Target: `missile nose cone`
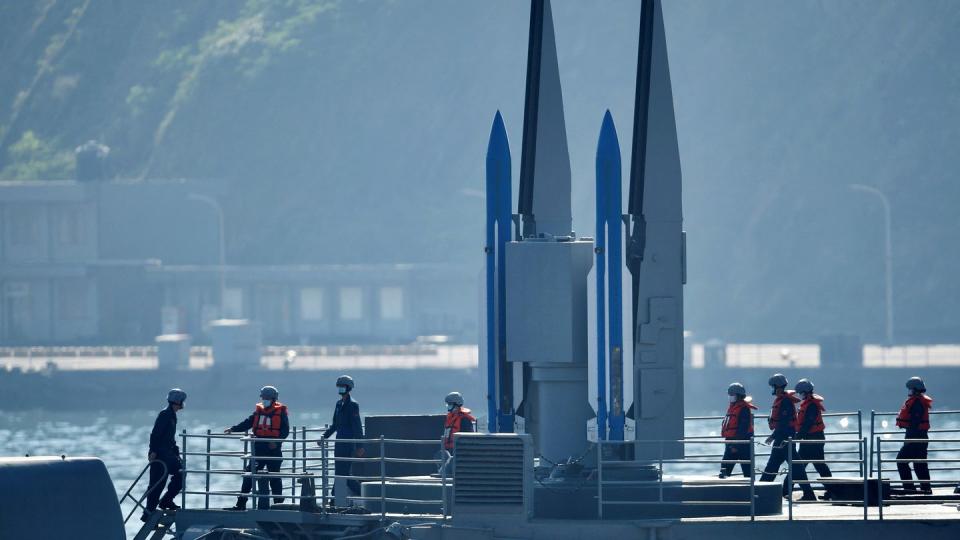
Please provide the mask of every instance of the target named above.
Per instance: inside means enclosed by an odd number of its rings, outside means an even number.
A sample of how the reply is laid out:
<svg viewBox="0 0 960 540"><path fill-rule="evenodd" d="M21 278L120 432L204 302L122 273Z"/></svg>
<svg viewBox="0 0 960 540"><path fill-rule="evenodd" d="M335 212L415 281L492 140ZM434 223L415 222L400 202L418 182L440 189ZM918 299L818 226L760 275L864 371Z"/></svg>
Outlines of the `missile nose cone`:
<svg viewBox="0 0 960 540"><path fill-rule="evenodd" d="M600 140L617 140L617 134L614 122L611 113L608 108L605 113L602 122L600 134Z"/></svg>
<svg viewBox="0 0 960 540"><path fill-rule="evenodd" d="M612 115L608 108L605 112L602 123L603 128L606 129L608 126L612 129L614 125Z"/></svg>
<svg viewBox="0 0 960 540"><path fill-rule="evenodd" d="M492 125L490 135L488 146L488 154L505 153L509 154L509 144L504 122L499 109L495 115Z"/></svg>

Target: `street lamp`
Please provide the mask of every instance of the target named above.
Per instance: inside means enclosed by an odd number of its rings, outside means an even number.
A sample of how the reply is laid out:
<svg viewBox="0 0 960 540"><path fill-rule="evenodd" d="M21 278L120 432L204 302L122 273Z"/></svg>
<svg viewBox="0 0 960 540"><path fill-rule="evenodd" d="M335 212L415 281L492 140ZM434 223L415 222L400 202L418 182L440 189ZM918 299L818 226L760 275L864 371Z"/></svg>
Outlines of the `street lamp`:
<svg viewBox="0 0 960 540"><path fill-rule="evenodd" d="M850 184L849 187L853 190L869 193L878 196L883 204L885 223L885 264L886 268L885 273L886 321L886 336L887 346L892 346L894 337L894 313L893 302L892 261L891 218L891 206L888 198L883 192L876 188L860 184Z"/></svg>
<svg viewBox="0 0 960 540"><path fill-rule="evenodd" d="M218 221L219 259L219 317L221 318L225 317L224 309L225 295L225 239L224 216L222 207L218 200L212 197L195 193L188 193L188 199L204 203L213 209L217 216Z"/></svg>

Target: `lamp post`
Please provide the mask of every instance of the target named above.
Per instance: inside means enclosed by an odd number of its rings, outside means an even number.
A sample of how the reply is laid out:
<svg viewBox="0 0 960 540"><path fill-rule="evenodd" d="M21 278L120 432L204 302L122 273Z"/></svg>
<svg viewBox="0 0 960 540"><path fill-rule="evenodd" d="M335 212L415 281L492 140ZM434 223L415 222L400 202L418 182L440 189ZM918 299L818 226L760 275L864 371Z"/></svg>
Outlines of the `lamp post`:
<svg viewBox="0 0 960 540"><path fill-rule="evenodd" d="M219 289L219 317L223 318L225 315L224 311L225 293L225 240L224 215L222 207L218 200L212 197L195 193L189 193L188 199L200 202L205 204L212 208L216 214L218 222L218 256L219 262L218 267Z"/></svg>
<svg viewBox="0 0 960 540"><path fill-rule="evenodd" d="M860 184L850 184L849 187L854 190L872 194L877 196L881 200L884 209L885 231L885 288L886 310L886 338L887 346L892 346L894 338L894 313L893 302L892 261L891 218L891 206L888 198L883 192L876 188Z"/></svg>

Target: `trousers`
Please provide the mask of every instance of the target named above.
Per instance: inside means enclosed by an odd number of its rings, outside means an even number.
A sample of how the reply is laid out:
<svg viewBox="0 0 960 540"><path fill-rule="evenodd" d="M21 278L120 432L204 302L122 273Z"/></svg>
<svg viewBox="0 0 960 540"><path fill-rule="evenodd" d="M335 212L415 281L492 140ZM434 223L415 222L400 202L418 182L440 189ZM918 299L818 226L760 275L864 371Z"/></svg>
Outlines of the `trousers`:
<svg viewBox="0 0 960 540"><path fill-rule="evenodd" d="M166 472L160 463L154 462L150 465L149 478L149 486L156 486L152 489L148 488L146 507L149 512L155 510L160 502L169 503L179 494L183 486L183 477L181 473L182 467L179 456L168 456L157 461L162 461L166 466ZM166 485L167 490L161 499L161 493Z"/></svg>

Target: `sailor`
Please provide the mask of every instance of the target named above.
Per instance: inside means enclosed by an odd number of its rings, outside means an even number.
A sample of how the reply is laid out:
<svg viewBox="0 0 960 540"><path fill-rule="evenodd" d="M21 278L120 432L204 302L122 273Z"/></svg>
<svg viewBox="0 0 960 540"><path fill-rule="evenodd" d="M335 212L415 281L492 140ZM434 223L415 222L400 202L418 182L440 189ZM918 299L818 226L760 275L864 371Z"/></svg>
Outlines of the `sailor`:
<svg viewBox="0 0 960 540"><path fill-rule="evenodd" d="M340 442L339 439L362 439L364 435L358 402L352 401L351 392L354 388L354 381L349 375L341 375L335 383L340 397L335 406L332 422L323 435L324 440L336 433L338 441L334 445L334 457L362 457L366 454L364 448L355 442ZM335 477L345 477L351 475L352 461L340 459L335 461ZM360 483L353 479L347 479L347 486L355 496L360 494Z"/></svg>
<svg viewBox="0 0 960 540"><path fill-rule="evenodd" d="M224 433L243 432L250 430L254 438L258 439L253 444L253 458L245 464L244 469L254 475L265 468L268 473L276 473L280 471L282 460L282 443L277 441L288 438L289 432L289 422L287 406L278 401L279 395L278 390L272 386L264 386L260 392L261 402L256 404L254 412L246 419L238 424L224 430ZM269 478L269 486L274 498L274 504L283 503L282 491L283 487L281 477ZM247 497L240 495L234 507L227 509L241 511L246 509ZM247 476L242 480L241 493L250 493L252 486L252 478ZM269 508L269 497L260 497L257 504L261 508ZM258 487L264 483L258 479Z"/></svg>
<svg viewBox="0 0 960 540"><path fill-rule="evenodd" d="M801 400L795 424L796 439L807 441L825 441L825 424L823 418L824 405L822 397L814 393L814 384L807 379L801 379L795 386L796 393L800 395ZM821 478L827 478L832 476L830 469L825 462L824 442L811 442L797 444L798 455L797 459L801 462L796 465L805 471L809 461L814 461L813 466ZM805 483L800 485L804 495L803 500L815 500L811 486Z"/></svg>
<svg viewBox="0 0 960 540"><path fill-rule="evenodd" d="M772 393L775 397L768 420L768 425L772 432L765 440L765 444L771 445L771 453L760 480L767 482L774 480L779 472L779 468L788 458L788 442L795 435L796 405L799 401L793 390L785 390L788 382L783 374L778 373L769 378L768 385L773 389ZM795 465L793 477L798 480L806 480L805 472ZM783 496L788 497L793 488L785 478L783 485ZM796 447L792 453L796 455Z"/></svg>
<svg viewBox="0 0 960 540"><path fill-rule="evenodd" d="M454 452L454 435L461 432L466 433L470 433L475 432L475 424L476 418L471 415L471 409L463 407L464 401L462 395L458 392L451 392L445 397L445 401L447 408L447 415L445 420L443 436L443 448L452 455Z"/></svg>
<svg viewBox="0 0 960 540"><path fill-rule="evenodd" d="M183 409L187 394L179 388L174 388L168 392L166 408L159 412L150 435L148 458L150 464L149 485L155 488L148 491L145 510L141 519L145 522L149 520L150 516L158 507L165 510L176 510L180 507L173 501L183 487L182 466L179 449L176 442L177 411ZM166 493L161 497L168 476L170 477Z"/></svg>
<svg viewBox="0 0 960 540"><path fill-rule="evenodd" d="M925 393L926 389L923 380L919 377L912 377L905 383L908 390L908 398L904 403L896 419L897 427L905 429L905 439L928 439L928 432L930 428L929 413L932 406L933 399ZM904 480L902 488L906 491L915 491L909 464L909 460L927 460L928 442L905 442L897 455L897 460L908 460L904 461L898 461L897 466L900 478ZM928 465L925 461L913 461L913 467L918 480L930 480L930 475ZM926 494L932 493L930 482L921 482L920 487L921 491Z"/></svg>
<svg viewBox="0 0 960 540"><path fill-rule="evenodd" d="M739 465L745 477L753 477L750 462L750 441L753 435L753 416L752 411L758 408L751 403L752 399L746 395L745 387L740 382L733 382L728 388L729 407L723 421L721 435L728 441L738 441L726 443L719 478L727 478L731 473L735 464L726 460L745 461Z"/></svg>

